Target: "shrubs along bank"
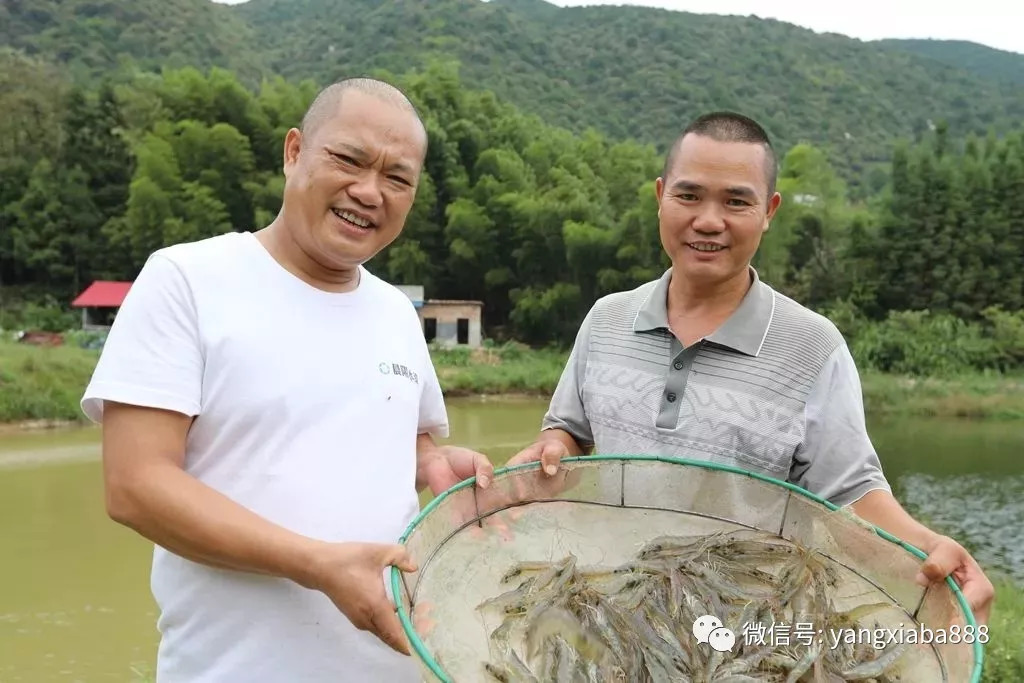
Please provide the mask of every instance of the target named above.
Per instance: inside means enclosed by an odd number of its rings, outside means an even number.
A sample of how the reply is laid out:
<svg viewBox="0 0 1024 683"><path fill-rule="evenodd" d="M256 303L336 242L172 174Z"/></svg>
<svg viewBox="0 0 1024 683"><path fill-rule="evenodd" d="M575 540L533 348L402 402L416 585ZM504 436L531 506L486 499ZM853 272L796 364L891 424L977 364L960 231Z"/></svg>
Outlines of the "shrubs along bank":
<svg viewBox="0 0 1024 683"><path fill-rule="evenodd" d="M877 329L865 335L865 356L888 362L894 370L902 370L925 348L933 348L942 361L929 362L929 369L940 371L930 374L907 372L882 372L869 364L861 371L868 416L960 417L994 419L1024 419L1024 372L998 372L995 368L1007 354L1006 347L996 347L988 364L982 363L977 348L960 356L947 349L957 341L941 336L931 342L908 330L906 345L880 343ZM0 423L28 421L83 421L78 402L93 370L99 353L92 338L80 334L69 336L65 345L53 347L14 343L7 332L0 344ZM433 347L431 351L443 389L448 397L515 394L547 399L555 387L567 357L567 350L547 348L531 349L515 342L473 349ZM990 343L993 337L976 336L974 341Z"/></svg>

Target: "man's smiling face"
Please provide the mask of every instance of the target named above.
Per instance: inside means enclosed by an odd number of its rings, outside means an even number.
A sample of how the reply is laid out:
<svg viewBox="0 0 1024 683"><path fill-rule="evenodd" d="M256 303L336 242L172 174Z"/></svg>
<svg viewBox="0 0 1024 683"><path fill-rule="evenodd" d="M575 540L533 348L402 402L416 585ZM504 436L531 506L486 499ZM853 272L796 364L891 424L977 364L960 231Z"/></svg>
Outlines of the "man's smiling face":
<svg viewBox="0 0 1024 683"><path fill-rule="evenodd" d="M414 113L381 98L353 90L343 93L337 112L325 118L304 135L290 134L286 146L285 173L286 179L285 200L289 208L289 229L295 240L306 254L325 267L334 269L351 268L366 262L399 236L412 206L427 144L426 135Z"/></svg>
<svg viewBox="0 0 1024 683"><path fill-rule="evenodd" d="M671 258L674 274L700 285L713 285L726 282L745 273L780 202L779 194L768 195L767 154L764 146L743 142L723 142L692 133L683 138L664 177L658 179L656 185L659 207L659 230L663 247Z"/></svg>

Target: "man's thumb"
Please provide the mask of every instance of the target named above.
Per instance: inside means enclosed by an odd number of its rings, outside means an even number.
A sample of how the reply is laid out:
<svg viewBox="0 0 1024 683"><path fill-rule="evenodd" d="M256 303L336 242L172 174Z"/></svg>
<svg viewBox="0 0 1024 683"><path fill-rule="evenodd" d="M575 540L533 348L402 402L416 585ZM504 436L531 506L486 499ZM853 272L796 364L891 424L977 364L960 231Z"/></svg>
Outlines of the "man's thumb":
<svg viewBox="0 0 1024 683"><path fill-rule="evenodd" d="M943 544L934 550L922 564L917 578L918 583L925 584L943 580L960 565L959 548L952 544Z"/></svg>
<svg viewBox="0 0 1024 683"><path fill-rule="evenodd" d="M418 567L413 561L405 547L401 545L394 545L389 547L385 554L384 561L384 565L392 565L405 572L412 572L416 571Z"/></svg>
<svg viewBox="0 0 1024 683"><path fill-rule="evenodd" d="M557 473L558 467L565 450L563 445L556 443L546 443L541 452L540 460L545 473L549 475L553 475Z"/></svg>

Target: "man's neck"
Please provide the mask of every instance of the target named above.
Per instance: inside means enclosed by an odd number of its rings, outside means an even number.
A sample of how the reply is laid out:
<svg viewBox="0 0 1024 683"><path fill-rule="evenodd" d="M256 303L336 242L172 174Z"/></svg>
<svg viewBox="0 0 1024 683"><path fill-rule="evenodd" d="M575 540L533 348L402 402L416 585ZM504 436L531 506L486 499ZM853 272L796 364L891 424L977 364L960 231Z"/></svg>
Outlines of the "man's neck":
<svg viewBox="0 0 1024 683"><path fill-rule="evenodd" d="M309 254L307 254L291 235L290 231L284 226L282 217L278 216L270 225L256 233L256 237L273 258L286 270L314 288L333 293L342 293L354 291L358 287L360 280L359 268L340 270L325 267Z"/></svg>
<svg viewBox="0 0 1024 683"><path fill-rule="evenodd" d="M714 332L739 306L753 282L748 268L738 275L725 281L716 283L695 283L673 272L668 288L667 305L668 320L671 328L686 346Z"/></svg>

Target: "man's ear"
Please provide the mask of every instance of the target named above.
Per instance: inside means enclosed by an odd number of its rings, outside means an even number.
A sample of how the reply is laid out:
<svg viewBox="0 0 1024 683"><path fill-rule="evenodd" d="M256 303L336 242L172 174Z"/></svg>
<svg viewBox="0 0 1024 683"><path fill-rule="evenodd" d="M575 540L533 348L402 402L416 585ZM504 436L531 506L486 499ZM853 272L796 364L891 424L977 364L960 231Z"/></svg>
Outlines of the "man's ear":
<svg viewBox="0 0 1024 683"><path fill-rule="evenodd" d="M661 177L657 177L655 185L655 190L656 200L658 204L658 210L657 214L660 219L661 216L661 210L662 198L664 190L664 179Z"/></svg>
<svg viewBox="0 0 1024 683"><path fill-rule="evenodd" d="M770 199L768 204L764 227L764 231L768 230L770 226L770 223L782 202L781 193L775 192Z"/></svg>
<svg viewBox="0 0 1024 683"><path fill-rule="evenodd" d="M291 169L297 164L302 144L302 133L296 128L291 128L286 135L283 148L283 168L286 176L290 173Z"/></svg>

